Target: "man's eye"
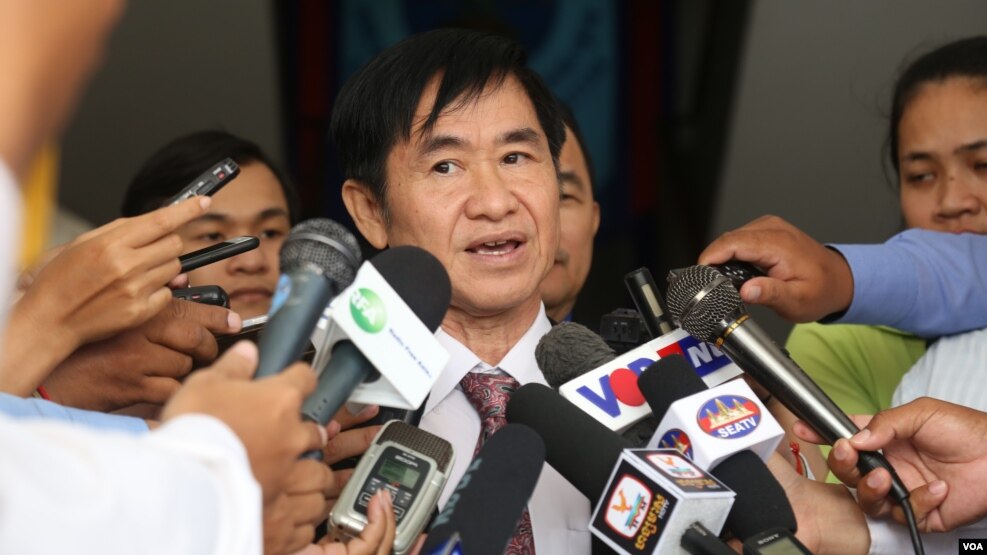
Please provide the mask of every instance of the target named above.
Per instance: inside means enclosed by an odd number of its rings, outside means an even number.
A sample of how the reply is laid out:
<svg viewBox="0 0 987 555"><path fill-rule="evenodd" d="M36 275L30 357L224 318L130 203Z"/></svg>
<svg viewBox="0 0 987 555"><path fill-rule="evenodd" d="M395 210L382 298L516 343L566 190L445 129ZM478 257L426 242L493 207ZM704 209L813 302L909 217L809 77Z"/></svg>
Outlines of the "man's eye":
<svg viewBox="0 0 987 555"><path fill-rule="evenodd" d="M447 162L441 162L437 164L433 168L436 173L443 174L448 174L453 171L453 167L451 163Z"/></svg>
<svg viewBox="0 0 987 555"><path fill-rule="evenodd" d="M522 160L526 155L519 153L512 153L505 156L503 162L509 164L516 164Z"/></svg>

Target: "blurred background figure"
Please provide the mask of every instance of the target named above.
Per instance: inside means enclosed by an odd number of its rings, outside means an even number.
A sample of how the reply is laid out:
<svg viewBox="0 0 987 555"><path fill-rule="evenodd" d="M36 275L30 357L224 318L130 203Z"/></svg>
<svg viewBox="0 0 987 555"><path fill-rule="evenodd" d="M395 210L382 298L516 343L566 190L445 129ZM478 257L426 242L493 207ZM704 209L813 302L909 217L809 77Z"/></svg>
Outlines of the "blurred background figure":
<svg viewBox="0 0 987 555"><path fill-rule="evenodd" d="M547 315L556 322L573 320L573 309L591 268L595 236L600 224L600 206L594 199L592 166L590 157L583 147L585 143L572 111L563 105L563 112L566 129L566 139L559 158L562 186L562 194L560 206L560 242L554 265L541 284L541 292ZM590 326L595 327L595 322L589 322Z"/></svg>
<svg viewBox="0 0 987 555"><path fill-rule="evenodd" d="M207 169L226 158L231 158L241 167L241 173L215 195L208 213L185 225L178 231L188 253L242 235L257 236L261 242L259 248L189 272L189 285L219 285L230 297L230 308L244 319L266 314L280 273L279 262L280 247L299 215L297 193L285 174L255 143L223 131L214 130L196 132L173 140L152 155L143 165L131 181L124 196L122 215L126 217L138 215L159 207Z"/></svg>

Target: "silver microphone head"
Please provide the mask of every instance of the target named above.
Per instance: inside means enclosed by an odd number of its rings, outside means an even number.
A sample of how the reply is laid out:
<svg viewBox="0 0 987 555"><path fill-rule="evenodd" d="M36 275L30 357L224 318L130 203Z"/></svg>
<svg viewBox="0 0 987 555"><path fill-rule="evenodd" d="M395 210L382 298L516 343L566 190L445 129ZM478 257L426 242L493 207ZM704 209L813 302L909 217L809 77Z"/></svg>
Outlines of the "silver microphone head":
<svg viewBox="0 0 987 555"><path fill-rule="evenodd" d="M306 265L313 265L319 269L328 280L341 290L353 282L362 257L361 251L354 235L341 224L326 218L317 218L304 221L294 226L282 246L280 253L281 273Z"/></svg>
<svg viewBox="0 0 987 555"><path fill-rule="evenodd" d="M680 270L675 280L670 283L666 295L669 311L678 324L694 337L711 343L717 339L717 324L731 314L739 310L744 310L744 306L737 290L729 278L709 266L696 265Z"/></svg>

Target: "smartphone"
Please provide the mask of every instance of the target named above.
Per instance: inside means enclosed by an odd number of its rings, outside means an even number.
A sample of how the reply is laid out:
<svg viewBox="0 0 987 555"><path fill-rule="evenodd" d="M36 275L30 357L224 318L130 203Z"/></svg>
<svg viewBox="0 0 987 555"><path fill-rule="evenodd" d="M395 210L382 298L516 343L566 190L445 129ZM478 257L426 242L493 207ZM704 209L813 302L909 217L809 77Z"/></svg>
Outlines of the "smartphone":
<svg viewBox="0 0 987 555"><path fill-rule="evenodd" d="M220 287L216 285L206 285L173 290L173 298L185 300L198 303L224 307L229 309L229 298L227 293Z"/></svg>
<svg viewBox="0 0 987 555"><path fill-rule="evenodd" d="M240 168L232 158L227 158L213 166L195 179L169 201L167 205L172 205L194 196L209 196L215 193L240 174Z"/></svg>
<svg viewBox="0 0 987 555"><path fill-rule="evenodd" d="M215 244L205 248L182 255L178 258L181 264L181 274L254 249L259 246L259 238L252 236L241 236Z"/></svg>

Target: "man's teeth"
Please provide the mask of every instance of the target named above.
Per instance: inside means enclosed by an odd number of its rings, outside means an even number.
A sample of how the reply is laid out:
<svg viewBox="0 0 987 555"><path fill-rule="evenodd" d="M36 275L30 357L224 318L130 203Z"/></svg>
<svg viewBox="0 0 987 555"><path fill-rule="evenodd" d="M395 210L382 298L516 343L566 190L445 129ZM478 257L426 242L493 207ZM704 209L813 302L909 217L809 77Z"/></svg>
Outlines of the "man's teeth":
<svg viewBox="0 0 987 555"><path fill-rule="evenodd" d="M508 253L516 246L514 242L504 241L495 241L482 243L481 246L476 249L476 252L489 255L499 255Z"/></svg>

